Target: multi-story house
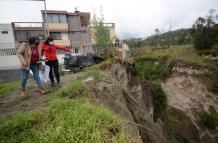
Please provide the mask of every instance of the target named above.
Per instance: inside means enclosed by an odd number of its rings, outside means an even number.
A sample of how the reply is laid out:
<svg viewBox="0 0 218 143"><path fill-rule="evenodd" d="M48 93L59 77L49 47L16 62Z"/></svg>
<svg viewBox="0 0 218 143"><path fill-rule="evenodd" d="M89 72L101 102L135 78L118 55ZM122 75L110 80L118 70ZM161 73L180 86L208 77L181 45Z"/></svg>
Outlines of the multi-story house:
<svg viewBox="0 0 218 143"><path fill-rule="evenodd" d="M43 22L45 23L45 27L48 29L49 33L49 35L54 37L55 39L56 44L61 45L70 45L70 43L79 42L87 43L91 43L91 39L90 20L90 13L86 12L75 11L74 13L69 13L66 11L58 11L48 10L47 13L47 20L46 17L45 11L40 11L42 12Z"/></svg>

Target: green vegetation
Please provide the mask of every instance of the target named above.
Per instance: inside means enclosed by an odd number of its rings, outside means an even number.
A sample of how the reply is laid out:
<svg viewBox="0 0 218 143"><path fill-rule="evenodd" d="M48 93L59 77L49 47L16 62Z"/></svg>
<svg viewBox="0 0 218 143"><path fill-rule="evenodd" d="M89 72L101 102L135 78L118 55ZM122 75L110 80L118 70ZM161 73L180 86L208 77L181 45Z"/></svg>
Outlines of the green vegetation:
<svg viewBox="0 0 218 143"><path fill-rule="evenodd" d="M164 75L166 75L171 71L169 66L166 65L166 58L162 58L159 60L157 60L149 58L139 58L134 60L137 62L135 62L134 67L134 72L143 80L154 80L160 78Z"/></svg>
<svg viewBox="0 0 218 143"><path fill-rule="evenodd" d="M164 125L164 128L165 130L172 142L177 143L184 142L184 139L190 143L198 143L199 141L198 131L194 129L194 126L191 121L185 114L185 113L175 108L169 106L162 114L161 119Z"/></svg>
<svg viewBox="0 0 218 143"><path fill-rule="evenodd" d="M218 94L218 83L217 83L214 85L213 86L210 91L216 94L217 92Z"/></svg>
<svg viewBox="0 0 218 143"><path fill-rule="evenodd" d="M206 112L207 111L202 111L204 112L199 113L199 122L201 125L210 129L215 129L218 124L215 116L214 115L214 114Z"/></svg>
<svg viewBox="0 0 218 143"><path fill-rule="evenodd" d="M18 88L18 82L13 82L9 83L1 83L0 86L0 97L2 97L8 93L10 91L17 90Z"/></svg>
<svg viewBox="0 0 218 143"><path fill-rule="evenodd" d="M196 21L193 26L192 32L193 44L196 49L201 50L208 49L212 48L216 43L217 45L218 39L217 40L218 32L218 26L217 24L215 10L211 9L206 17L206 18L199 17Z"/></svg>
<svg viewBox="0 0 218 143"><path fill-rule="evenodd" d="M48 107L40 110L36 111L29 112L11 117L5 119L1 119L0 131L0 139L2 143L35 142L41 143L50 142L56 143L61 142L78 142L99 143L108 142L115 143L128 142L129 138L128 134L123 131L122 125L117 119L113 117L111 112L106 109L102 107L96 107L86 100L77 100L73 101L70 99L62 98L58 98L53 100Z"/></svg>
<svg viewBox="0 0 218 143"><path fill-rule="evenodd" d="M75 97L86 97L90 96L91 93L89 91L81 81L77 80L78 81L73 81L63 86L57 91L56 95L59 96L72 98Z"/></svg>
<svg viewBox="0 0 218 143"><path fill-rule="evenodd" d="M103 10L101 7L100 12L100 16L97 16L94 12L92 20L93 31L91 32L94 32L94 36L96 41L96 44L101 45L110 44L112 43L110 39L110 33L109 28L104 25L104 17Z"/></svg>
<svg viewBox="0 0 218 143"><path fill-rule="evenodd" d="M202 56L200 56L197 50L192 47L192 45L188 45L184 46L178 46L170 48L137 48L133 50L133 52L132 56L135 57L141 57L152 58L157 59L165 57L172 58L185 61L187 62L199 64L200 65L205 64L205 61Z"/></svg>
<svg viewBox="0 0 218 143"><path fill-rule="evenodd" d="M133 48L148 47L153 47L158 48L156 47L164 48L168 48L172 46L179 45L183 45L192 44L192 38L190 33L191 29L180 29L172 31L168 31L163 33L157 28L154 30L154 34L145 39L139 39L141 38L135 39L134 38L125 40L129 46L129 47Z"/></svg>
<svg viewBox="0 0 218 143"><path fill-rule="evenodd" d="M84 70L87 75L88 76L89 76L93 77L95 81L102 81L104 79L105 75L103 71L99 69L99 67L94 66L92 67L85 68L85 70Z"/></svg>
<svg viewBox="0 0 218 143"><path fill-rule="evenodd" d="M152 82L153 83L149 83L150 86L152 90L155 94L152 100L154 107L154 111L153 116L155 122L157 119L161 117L162 113L166 110L167 106L167 97L162 88L161 85L160 85L156 83Z"/></svg>

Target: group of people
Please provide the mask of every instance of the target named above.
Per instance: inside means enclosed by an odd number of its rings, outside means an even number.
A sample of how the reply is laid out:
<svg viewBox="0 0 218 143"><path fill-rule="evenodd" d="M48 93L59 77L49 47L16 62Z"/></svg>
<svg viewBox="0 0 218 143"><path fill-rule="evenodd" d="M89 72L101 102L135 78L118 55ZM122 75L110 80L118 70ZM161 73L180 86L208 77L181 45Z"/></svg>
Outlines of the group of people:
<svg viewBox="0 0 218 143"><path fill-rule="evenodd" d="M56 51L56 49L60 49L66 51L72 51L68 48L67 48L60 46L54 45L54 41L53 37L47 37L47 38L43 44L40 44L40 41L38 37L31 37L27 43L22 43L18 50L17 54L19 58L21 67L20 91L20 96L25 96L26 92L25 93L26 88L26 84L29 74L30 70L32 71L34 79L38 89L37 90L40 94L44 94L47 92L43 89L39 75L40 65L42 57L45 56L46 64L50 69L49 73L49 77L51 82L51 86L55 86L55 80L54 82L53 71L54 71L57 82L56 83L58 85L60 84L60 80L59 65L57 56Z"/></svg>

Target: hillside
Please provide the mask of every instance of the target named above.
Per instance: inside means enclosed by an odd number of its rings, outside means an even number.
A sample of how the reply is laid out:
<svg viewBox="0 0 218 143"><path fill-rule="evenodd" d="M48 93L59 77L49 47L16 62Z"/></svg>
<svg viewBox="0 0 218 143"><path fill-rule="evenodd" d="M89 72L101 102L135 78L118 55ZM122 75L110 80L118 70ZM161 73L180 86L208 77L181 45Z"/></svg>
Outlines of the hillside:
<svg viewBox="0 0 218 143"><path fill-rule="evenodd" d="M182 47L159 49L160 48L137 48L132 51L132 57L125 61L116 58L110 59L98 65L86 68L82 72L75 74L69 74L62 76L63 86L54 88L46 87L49 92L45 95L41 96L34 91L34 81L28 80L28 97L17 97L17 91L13 90L17 85L17 82L6 84L1 84L0 89L0 114L1 120L0 131L0 140L2 143L11 142L79 142L83 143L87 142L94 143L155 143L218 143L217 131L218 123L218 81L217 77L218 71L218 59L217 48L210 50L198 52L191 46L182 46Z"/></svg>
<svg viewBox="0 0 218 143"><path fill-rule="evenodd" d="M173 46L174 45L184 45L191 44L192 42L191 33L190 35L191 29L177 29L179 30L175 30L161 33L162 32L154 33L153 35L146 38L132 39L126 39L125 41L128 43L129 47L133 48L137 48L145 46L151 46L158 47L156 46L167 47L169 45Z"/></svg>

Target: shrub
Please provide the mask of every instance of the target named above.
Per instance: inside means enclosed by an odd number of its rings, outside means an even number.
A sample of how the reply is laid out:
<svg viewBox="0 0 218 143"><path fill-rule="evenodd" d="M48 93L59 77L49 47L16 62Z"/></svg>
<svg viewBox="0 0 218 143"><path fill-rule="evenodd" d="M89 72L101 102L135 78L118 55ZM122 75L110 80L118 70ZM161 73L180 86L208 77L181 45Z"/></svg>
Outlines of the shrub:
<svg viewBox="0 0 218 143"><path fill-rule="evenodd" d="M161 85L158 84L153 82L154 83L149 83L150 86L152 90L155 94L152 100L154 107L154 111L153 116L155 122L160 116L161 116L162 112L166 110L167 106L167 97L162 88Z"/></svg>
<svg viewBox="0 0 218 143"><path fill-rule="evenodd" d="M139 74L140 79L145 80L154 80L162 77L168 73L170 72L170 66L169 68L166 64L166 58L161 58L160 60L148 59L142 59L136 60L136 64L135 62L133 69L134 67L134 74L135 72L138 76Z"/></svg>
<svg viewBox="0 0 218 143"><path fill-rule="evenodd" d="M211 92L216 93L218 93L218 83L216 84L211 88Z"/></svg>
<svg viewBox="0 0 218 143"><path fill-rule="evenodd" d="M215 129L217 124L216 119L212 114L204 111L205 112L201 112L199 115L199 122L201 125L210 129Z"/></svg>

